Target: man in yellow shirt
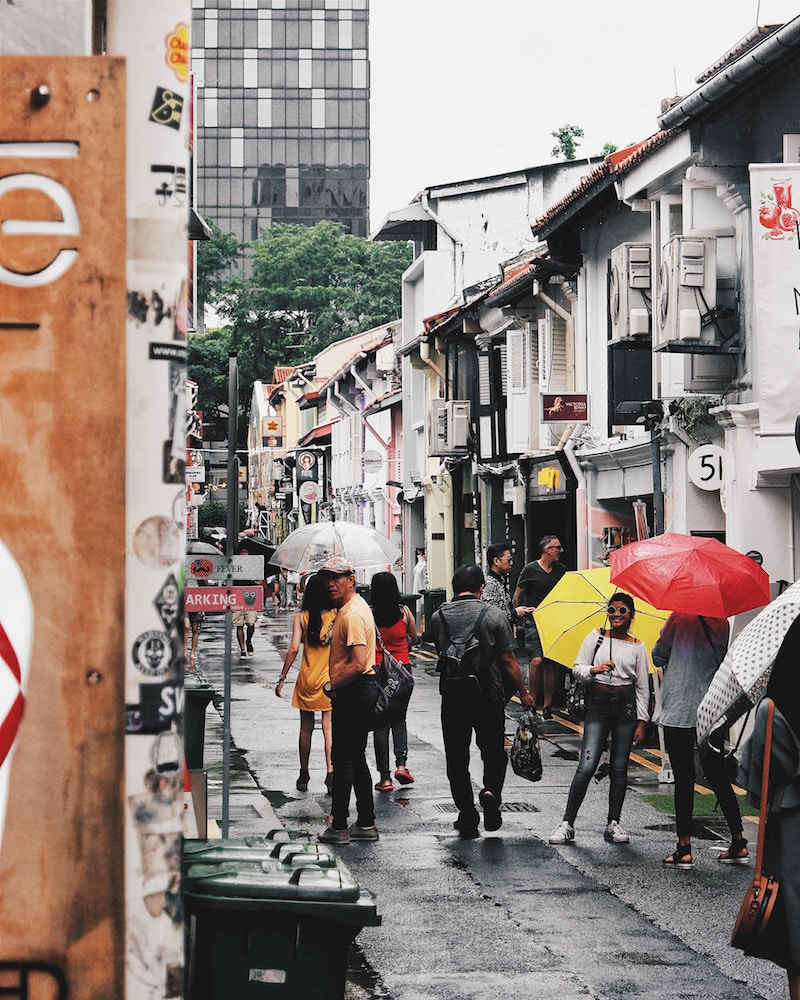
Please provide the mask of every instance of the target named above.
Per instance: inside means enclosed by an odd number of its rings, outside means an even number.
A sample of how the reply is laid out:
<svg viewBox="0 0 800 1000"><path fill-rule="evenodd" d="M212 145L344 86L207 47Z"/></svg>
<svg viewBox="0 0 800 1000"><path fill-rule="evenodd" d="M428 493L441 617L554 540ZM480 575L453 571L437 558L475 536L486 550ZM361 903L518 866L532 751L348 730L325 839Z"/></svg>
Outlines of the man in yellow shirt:
<svg viewBox="0 0 800 1000"><path fill-rule="evenodd" d="M332 630L329 665L330 680L324 688L332 703L332 758L333 770L331 823L318 837L321 842L344 844L353 841L376 841L380 837L375 822L372 776L366 760L366 748L370 725L378 695L378 688L374 674L376 630L370 607L356 591L354 567L346 558L333 557L318 570L326 584L331 601L338 610ZM347 829L351 789L356 799L356 822Z"/></svg>

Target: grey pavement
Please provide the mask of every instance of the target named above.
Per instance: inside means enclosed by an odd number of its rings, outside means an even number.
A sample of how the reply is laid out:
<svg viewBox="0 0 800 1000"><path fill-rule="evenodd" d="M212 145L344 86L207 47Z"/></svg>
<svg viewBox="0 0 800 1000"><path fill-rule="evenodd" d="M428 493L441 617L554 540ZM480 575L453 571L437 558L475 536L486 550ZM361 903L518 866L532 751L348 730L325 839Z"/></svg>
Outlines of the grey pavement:
<svg viewBox="0 0 800 1000"><path fill-rule="evenodd" d="M675 846L674 818L656 810L639 793L672 790L658 783L658 770L632 763L622 824L632 837L629 845L613 846L602 840L609 782L592 783L576 823L576 843L553 848L546 839L560 820L576 763L579 734L566 718L540 727L544 772L541 782L530 783L507 771L501 830L468 842L460 840L451 826L456 814L449 795L439 721L439 698L432 654L423 651L414 655L416 685L409 712L409 765L416 783L375 795L380 841L335 848L361 886L375 893L383 925L363 928L352 953L346 1000L501 1000L521 996L610 999L641 997L779 1000L789 995L784 972L769 963L747 957L729 947L731 927L753 867L720 866L715 857L725 844L723 823L711 819L693 833L695 868L690 871L665 870L660 860ZM287 683L282 700L273 693L291 630L292 613L268 611L260 618L252 660L232 660L231 761L228 837L261 836L278 827L313 838L326 825L330 800L326 793L321 730L314 731L308 793L297 792L299 714L291 706L292 683ZM222 814L222 747L223 637L221 619L212 619L202 634L198 666L217 693L206 714L205 763L209 787L209 815L219 821ZM472 771L476 794L481 786L480 758L473 746ZM756 823L746 819L745 832L755 856ZM512 735L518 704L508 707L507 734Z"/></svg>

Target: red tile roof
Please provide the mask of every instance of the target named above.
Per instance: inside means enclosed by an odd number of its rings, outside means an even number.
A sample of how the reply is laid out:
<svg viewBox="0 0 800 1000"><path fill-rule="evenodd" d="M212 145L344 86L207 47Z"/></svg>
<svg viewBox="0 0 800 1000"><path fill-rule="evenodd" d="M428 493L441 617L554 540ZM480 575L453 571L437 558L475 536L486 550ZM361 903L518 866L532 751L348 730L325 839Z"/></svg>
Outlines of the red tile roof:
<svg viewBox="0 0 800 1000"><path fill-rule="evenodd" d="M533 234L537 235L550 226L561 215L567 212L574 203L592 193L593 189L598 189L625 173L665 143L675 135L674 130L666 130L654 134L648 139L611 154L580 180L579 184L535 220L531 227Z"/></svg>

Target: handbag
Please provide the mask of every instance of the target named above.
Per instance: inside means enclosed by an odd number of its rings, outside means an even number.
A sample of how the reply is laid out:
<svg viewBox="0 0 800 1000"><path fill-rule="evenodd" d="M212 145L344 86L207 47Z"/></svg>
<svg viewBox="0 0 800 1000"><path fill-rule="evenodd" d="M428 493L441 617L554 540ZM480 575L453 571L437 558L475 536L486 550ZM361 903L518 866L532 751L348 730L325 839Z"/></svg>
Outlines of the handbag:
<svg viewBox="0 0 800 1000"><path fill-rule="evenodd" d="M375 729L385 728L402 719L406 713L414 685L414 678L409 668L385 648L378 629L376 629L376 641L382 652L381 662L375 666L375 677L378 688L378 695L370 728Z"/></svg>
<svg viewBox="0 0 800 1000"><path fill-rule="evenodd" d="M515 774L533 782L541 780L543 772L542 760L534 712L526 710L520 716L510 752L510 760L512 768Z"/></svg>
<svg viewBox="0 0 800 1000"><path fill-rule="evenodd" d="M770 700L767 718L762 778L758 844L755 875L747 889L736 919L731 938L731 946L743 950L746 954L755 955L773 913L779 889L778 881L764 870L763 860L766 837L766 827L768 812L768 787L771 750L774 703Z"/></svg>
<svg viewBox="0 0 800 1000"><path fill-rule="evenodd" d="M586 687L582 682L578 681L573 678L571 686L567 692L566 703L566 711L572 716L579 719L585 718L586 712ZM606 634L605 629L600 629L596 645L591 658L589 662L593 663L598 650Z"/></svg>

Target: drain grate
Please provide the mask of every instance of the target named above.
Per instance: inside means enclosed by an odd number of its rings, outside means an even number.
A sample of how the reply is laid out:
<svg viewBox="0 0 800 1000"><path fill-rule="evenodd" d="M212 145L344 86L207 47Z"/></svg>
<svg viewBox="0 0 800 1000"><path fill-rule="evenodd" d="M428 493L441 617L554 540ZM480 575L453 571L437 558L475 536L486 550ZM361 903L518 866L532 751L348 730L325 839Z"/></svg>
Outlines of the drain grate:
<svg viewBox="0 0 800 1000"><path fill-rule="evenodd" d="M538 813L540 810L532 804L520 802L504 802L501 807L502 811L508 813ZM435 803L436 810L443 813L456 813L458 810L454 803L451 802Z"/></svg>

